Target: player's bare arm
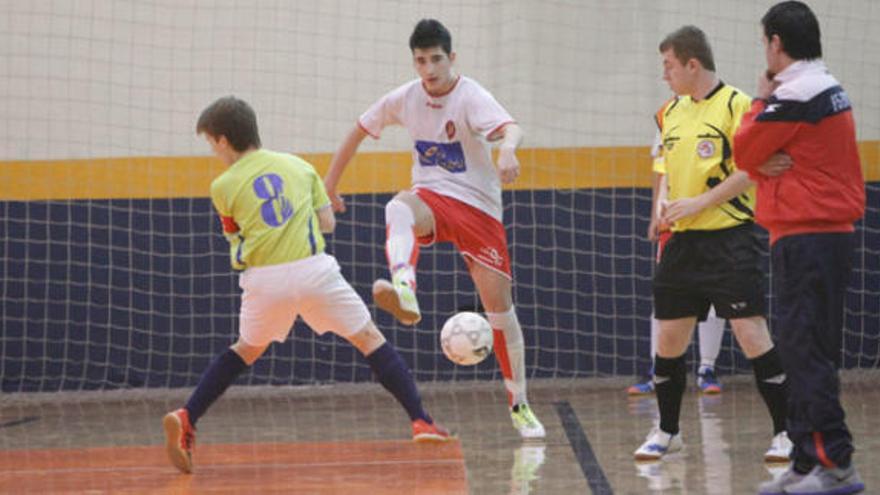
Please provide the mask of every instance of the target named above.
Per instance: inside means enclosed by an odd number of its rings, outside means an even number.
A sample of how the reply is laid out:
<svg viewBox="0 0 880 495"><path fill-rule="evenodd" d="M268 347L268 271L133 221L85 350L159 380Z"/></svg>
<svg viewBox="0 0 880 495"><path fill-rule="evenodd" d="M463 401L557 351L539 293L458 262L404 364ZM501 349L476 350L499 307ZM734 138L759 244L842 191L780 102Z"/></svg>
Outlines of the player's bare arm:
<svg viewBox="0 0 880 495"><path fill-rule="evenodd" d="M334 211L331 205L326 205L315 212L317 213L320 231L325 234L330 234L335 230L336 222Z"/></svg>
<svg viewBox="0 0 880 495"><path fill-rule="evenodd" d="M706 209L723 203L743 193L754 185L746 172L738 170L715 187L695 197L678 199L661 203L661 217L663 222L672 223L681 219L696 215Z"/></svg>
<svg viewBox="0 0 880 495"><path fill-rule="evenodd" d="M667 183L665 174L653 172L652 183L652 205L650 219L647 234L648 241L654 242L658 240L659 234L665 228L669 228L661 221L660 212L660 203L666 201Z"/></svg>
<svg viewBox="0 0 880 495"><path fill-rule="evenodd" d="M368 134L359 125L355 125L349 132L341 145L332 158L329 169L324 179L326 189L332 205L332 210L338 212L345 212L346 209L344 199L338 194L337 190L338 184L346 168L362 142Z"/></svg>
<svg viewBox="0 0 880 495"><path fill-rule="evenodd" d="M502 139L499 151L497 166L498 172L502 183L507 184L511 183L516 180L520 173L520 165L516 155L516 150L519 146L522 140L524 134L520 126L514 123L509 123L488 137L490 141Z"/></svg>

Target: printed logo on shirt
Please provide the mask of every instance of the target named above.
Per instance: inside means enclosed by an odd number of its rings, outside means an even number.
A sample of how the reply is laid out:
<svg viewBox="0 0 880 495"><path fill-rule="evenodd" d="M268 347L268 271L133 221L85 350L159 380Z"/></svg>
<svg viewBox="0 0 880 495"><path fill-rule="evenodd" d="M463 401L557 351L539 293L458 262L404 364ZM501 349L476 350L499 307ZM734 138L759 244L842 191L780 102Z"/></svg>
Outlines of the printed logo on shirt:
<svg viewBox="0 0 880 495"><path fill-rule="evenodd" d="M428 141L416 140L415 146L419 159L419 164L424 167L429 167L436 166L453 173L461 173L467 170L463 149L460 142L442 143Z"/></svg>
<svg viewBox="0 0 880 495"><path fill-rule="evenodd" d="M707 158L712 157L715 153L715 144L710 140L703 140L698 143L697 148L697 154L702 158Z"/></svg>
<svg viewBox="0 0 880 495"><path fill-rule="evenodd" d="M832 109L832 113L838 113L847 110L851 109L851 103L846 93L842 89L838 92L832 93L830 97Z"/></svg>
<svg viewBox="0 0 880 495"><path fill-rule="evenodd" d="M450 120L445 124L445 129L447 136L448 139L451 140L454 138L456 132L456 128L454 122Z"/></svg>

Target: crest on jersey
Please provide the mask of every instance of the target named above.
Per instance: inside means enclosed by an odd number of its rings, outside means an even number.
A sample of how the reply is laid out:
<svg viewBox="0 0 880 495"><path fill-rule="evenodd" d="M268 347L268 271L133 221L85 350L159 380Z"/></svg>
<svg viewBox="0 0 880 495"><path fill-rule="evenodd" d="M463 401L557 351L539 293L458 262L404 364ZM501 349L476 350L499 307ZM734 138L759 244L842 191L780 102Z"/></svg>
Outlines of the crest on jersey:
<svg viewBox="0 0 880 495"><path fill-rule="evenodd" d="M697 145L697 154L702 158L709 158L715 154L715 144L710 140L701 140Z"/></svg>
<svg viewBox="0 0 880 495"><path fill-rule="evenodd" d="M454 122L450 120L445 124L445 128L446 134L448 139L451 140L454 138L456 132L456 128Z"/></svg>

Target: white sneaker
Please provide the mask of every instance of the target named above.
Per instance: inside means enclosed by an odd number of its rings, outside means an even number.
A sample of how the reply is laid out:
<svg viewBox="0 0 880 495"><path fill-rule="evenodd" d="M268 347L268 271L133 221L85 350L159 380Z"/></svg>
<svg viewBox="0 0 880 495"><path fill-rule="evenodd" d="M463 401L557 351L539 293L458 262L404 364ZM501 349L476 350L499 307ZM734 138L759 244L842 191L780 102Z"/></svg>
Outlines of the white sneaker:
<svg viewBox="0 0 880 495"><path fill-rule="evenodd" d="M661 430L657 426L649 432L645 442L633 453L636 461L655 461L667 454L677 452L683 448L683 444L680 434L672 435Z"/></svg>
<svg viewBox="0 0 880 495"><path fill-rule="evenodd" d="M790 461L790 455L793 449L793 445L788 436L786 431L783 431L773 437L770 447L764 454L764 461L768 463L786 463Z"/></svg>
<svg viewBox="0 0 880 495"><path fill-rule="evenodd" d="M818 464L810 473L791 483L785 485L783 493L794 495L850 495L864 491L865 485L852 464L847 469L835 468L827 468Z"/></svg>
<svg viewBox="0 0 880 495"><path fill-rule="evenodd" d="M793 469L793 464L790 464L787 469L785 469L780 473L774 473L772 480L759 484L759 495L786 495L786 487L798 482L806 476L798 473Z"/></svg>
<svg viewBox="0 0 880 495"><path fill-rule="evenodd" d="M375 303L380 308L390 313L403 324L408 325L414 325L421 320L421 316L416 295L410 283L402 280L395 280L394 283L384 279L379 279L374 282L372 290Z"/></svg>

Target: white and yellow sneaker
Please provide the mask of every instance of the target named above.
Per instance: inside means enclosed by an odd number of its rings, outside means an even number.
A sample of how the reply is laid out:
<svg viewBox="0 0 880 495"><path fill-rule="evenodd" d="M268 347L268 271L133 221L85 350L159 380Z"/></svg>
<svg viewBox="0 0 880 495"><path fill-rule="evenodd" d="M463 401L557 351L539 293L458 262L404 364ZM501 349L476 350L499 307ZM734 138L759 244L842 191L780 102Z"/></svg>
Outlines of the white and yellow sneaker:
<svg viewBox="0 0 880 495"><path fill-rule="evenodd" d="M540 439L545 437L545 428L532 411L528 404L516 404L511 409L511 417L514 428L518 431L523 439Z"/></svg>
<svg viewBox="0 0 880 495"><path fill-rule="evenodd" d="M385 311L390 313L403 324L408 325L414 325L421 320L421 316L417 299L411 283L402 279L396 280L392 283L384 279L379 279L374 282L372 290L374 300L377 306Z"/></svg>

